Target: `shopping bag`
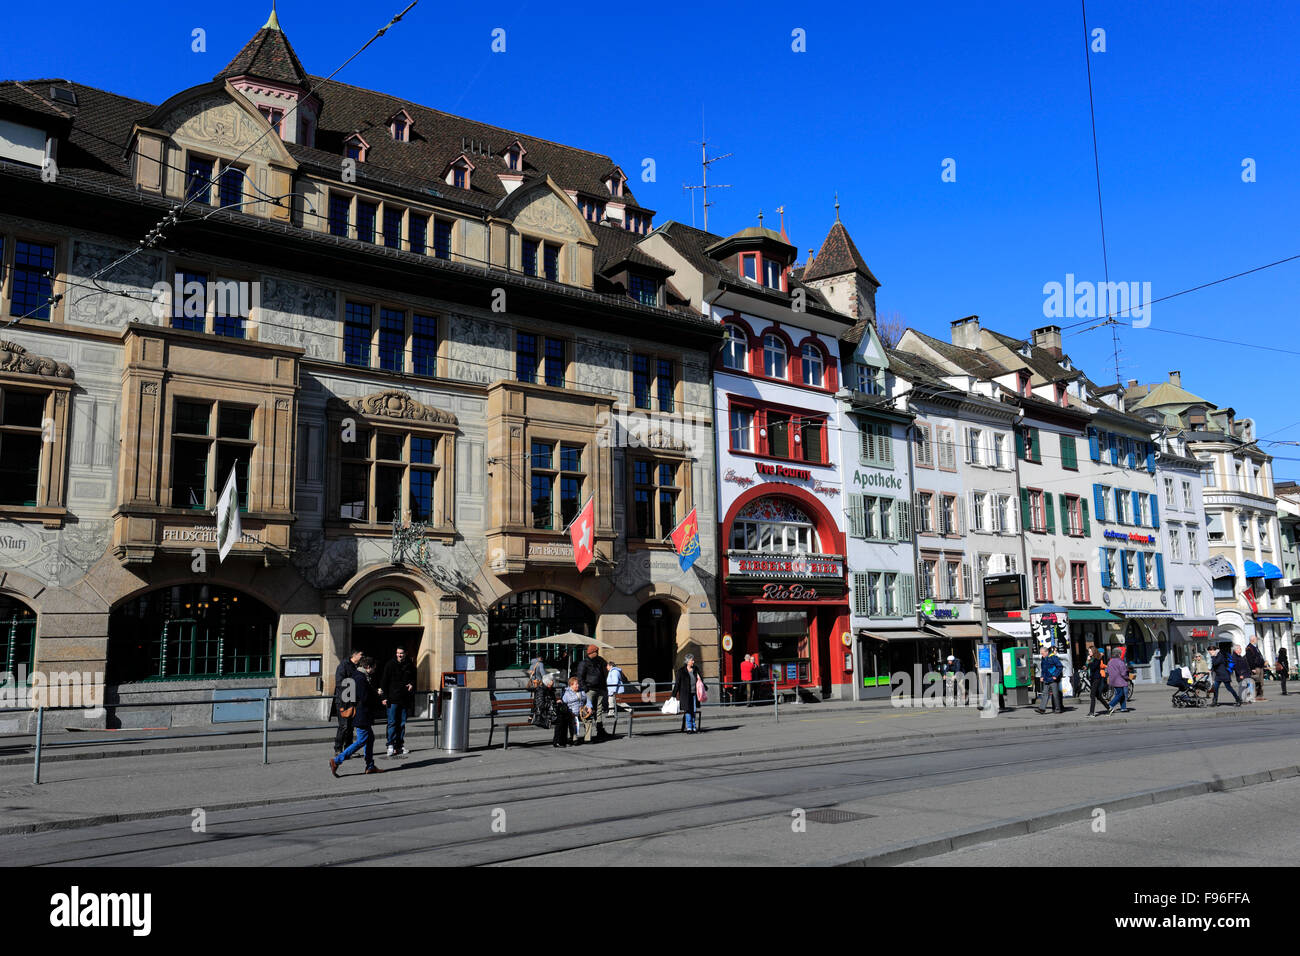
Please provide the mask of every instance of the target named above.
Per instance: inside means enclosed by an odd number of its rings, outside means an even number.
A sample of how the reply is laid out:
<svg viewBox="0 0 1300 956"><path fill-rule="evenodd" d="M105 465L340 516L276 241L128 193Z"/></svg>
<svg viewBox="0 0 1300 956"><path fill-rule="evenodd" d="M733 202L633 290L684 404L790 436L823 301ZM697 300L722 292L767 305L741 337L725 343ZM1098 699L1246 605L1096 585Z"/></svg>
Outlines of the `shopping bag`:
<svg viewBox="0 0 1300 956"><path fill-rule="evenodd" d="M696 692L697 700L702 703L706 702L708 698L707 690L703 681L702 678L697 677L696 686Z"/></svg>
<svg viewBox="0 0 1300 956"><path fill-rule="evenodd" d="M662 709L662 713L666 715L675 715L679 713L680 705L678 699L674 696L667 699L663 705Z"/></svg>

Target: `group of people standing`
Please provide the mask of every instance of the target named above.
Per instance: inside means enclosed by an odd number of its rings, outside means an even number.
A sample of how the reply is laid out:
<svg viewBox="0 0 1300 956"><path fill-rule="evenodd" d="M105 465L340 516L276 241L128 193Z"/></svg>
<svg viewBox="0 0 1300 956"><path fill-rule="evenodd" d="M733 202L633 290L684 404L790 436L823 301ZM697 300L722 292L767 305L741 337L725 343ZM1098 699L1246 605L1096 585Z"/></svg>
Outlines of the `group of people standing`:
<svg viewBox="0 0 1300 956"><path fill-rule="evenodd" d="M378 716L385 715L387 723L387 757L407 755L404 738L406 722L413 706L417 676L415 667L404 647L398 646L379 678L374 677L377 667L375 659L356 648L339 664L335 674L335 707L338 726L334 743L335 755L329 761L330 772L336 777L343 762L360 751L364 754L365 773L383 773L383 769L375 765L373 724Z"/></svg>
<svg viewBox="0 0 1300 956"><path fill-rule="evenodd" d="M564 685L556 686L555 675L547 672L540 658L534 658L529 670L529 682L534 694L532 720L535 726L554 731L552 746L558 747L603 741L613 736L606 732L604 723L610 712L610 703L623 690L623 673L616 664L601 657L597 645L587 645L585 656Z"/></svg>
<svg viewBox="0 0 1300 956"><path fill-rule="evenodd" d="M1192 671L1194 675L1211 674L1213 681L1213 703L1217 706L1219 687L1225 685L1234 698L1236 706L1265 699L1263 695L1263 682L1267 663L1258 646L1258 637L1251 637L1250 642L1244 649L1239 645L1234 645L1230 651L1217 646L1210 648L1210 658L1207 663L1199 654L1194 657ZM1286 684L1288 676L1289 662L1285 647L1278 650L1276 671L1281 685L1281 695L1287 696ZM1241 692L1233 687L1234 676Z"/></svg>

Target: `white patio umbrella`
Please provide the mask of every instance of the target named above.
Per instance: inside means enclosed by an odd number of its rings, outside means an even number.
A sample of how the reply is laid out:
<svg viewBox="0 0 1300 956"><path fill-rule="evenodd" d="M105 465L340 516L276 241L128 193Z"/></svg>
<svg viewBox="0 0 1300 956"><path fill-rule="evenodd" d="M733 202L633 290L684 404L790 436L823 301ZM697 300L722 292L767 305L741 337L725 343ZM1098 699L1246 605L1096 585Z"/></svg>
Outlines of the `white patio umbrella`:
<svg viewBox="0 0 1300 956"><path fill-rule="evenodd" d="M589 636L570 631L558 635L530 640L529 643L538 644L573 645L583 646L593 644L601 648L609 648L613 646Z"/></svg>

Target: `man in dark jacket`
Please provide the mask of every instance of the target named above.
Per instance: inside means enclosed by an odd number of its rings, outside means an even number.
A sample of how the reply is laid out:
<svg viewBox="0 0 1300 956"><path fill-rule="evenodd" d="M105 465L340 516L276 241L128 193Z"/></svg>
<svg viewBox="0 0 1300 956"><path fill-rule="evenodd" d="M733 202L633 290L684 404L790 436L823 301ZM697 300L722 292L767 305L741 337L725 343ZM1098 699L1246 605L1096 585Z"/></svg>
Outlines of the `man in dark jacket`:
<svg viewBox="0 0 1300 956"><path fill-rule="evenodd" d="M416 668L408 657L404 647L398 646L395 651L395 658L387 662L380 683L378 692L382 705L387 708L387 756L404 755L409 752L404 745L404 733L406 721L414 702L414 689L416 682Z"/></svg>
<svg viewBox="0 0 1300 956"><path fill-rule="evenodd" d="M608 707L607 668L605 660L599 656L599 648L594 644L587 646L585 659L581 663L576 674L581 691L585 693L595 721L597 731L596 742L608 739L603 723Z"/></svg>
<svg viewBox="0 0 1300 956"><path fill-rule="evenodd" d="M1221 684L1225 685L1236 701L1235 706L1241 706L1241 700L1232 684L1232 675L1228 655L1217 646L1210 648L1211 657L1210 664L1214 682L1212 696L1214 706L1218 706L1218 689Z"/></svg>
<svg viewBox="0 0 1300 956"><path fill-rule="evenodd" d="M1060 684L1064 669L1062 663L1055 653L1051 644L1045 644L1042 649L1040 668L1042 691L1036 711L1041 714L1045 712L1044 703L1054 712L1063 712L1063 705Z"/></svg>
<svg viewBox="0 0 1300 956"><path fill-rule="evenodd" d="M380 711L379 699L371 682L376 668L374 658L362 656L360 660L359 668L355 677L356 697L356 711L355 720L356 740L340 754L329 761L331 773L337 778L339 766L356 751L364 747L365 774L384 772L374 764L373 752L374 736L372 730L373 721Z"/></svg>
<svg viewBox="0 0 1300 956"><path fill-rule="evenodd" d="M334 751L336 755L342 752L353 740L355 715L357 665L362 656L361 650L353 649L348 657L340 661L335 673L335 706L338 725L334 746ZM352 711L350 716L343 717L344 710Z"/></svg>
<svg viewBox="0 0 1300 956"><path fill-rule="evenodd" d="M1255 701L1264 701L1263 692L1263 675L1266 662L1258 646L1258 636L1251 636L1249 644L1246 648L1244 657L1253 677L1255 688Z"/></svg>
<svg viewBox="0 0 1300 956"><path fill-rule="evenodd" d="M1277 652L1276 661L1276 671L1281 684L1281 695L1287 696L1286 684L1289 676L1289 661L1287 651L1285 647L1280 647Z"/></svg>

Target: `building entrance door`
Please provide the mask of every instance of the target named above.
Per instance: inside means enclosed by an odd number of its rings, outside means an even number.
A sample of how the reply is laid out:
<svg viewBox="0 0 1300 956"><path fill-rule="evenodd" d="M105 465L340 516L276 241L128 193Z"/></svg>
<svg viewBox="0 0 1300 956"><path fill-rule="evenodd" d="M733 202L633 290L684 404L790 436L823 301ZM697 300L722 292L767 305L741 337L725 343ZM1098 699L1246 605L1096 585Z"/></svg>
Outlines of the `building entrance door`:
<svg viewBox="0 0 1300 956"><path fill-rule="evenodd" d="M376 666L376 678L380 677L388 661L394 659L396 648L400 646L405 648L409 661L419 661L418 653L423 635L423 628L410 626L371 626L354 624L352 631L352 650L362 650L363 655L374 658ZM433 688L416 688L422 690L428 690Z"/></svg>
<svg viewBox="0 0 1300 956"><path fill-rule="evenodd" d="M651 601L639 608L637 620L637 680L649 678L658 683L671 683L675 673L676 638L678 615L674 608L662 601Z"/></svg>

